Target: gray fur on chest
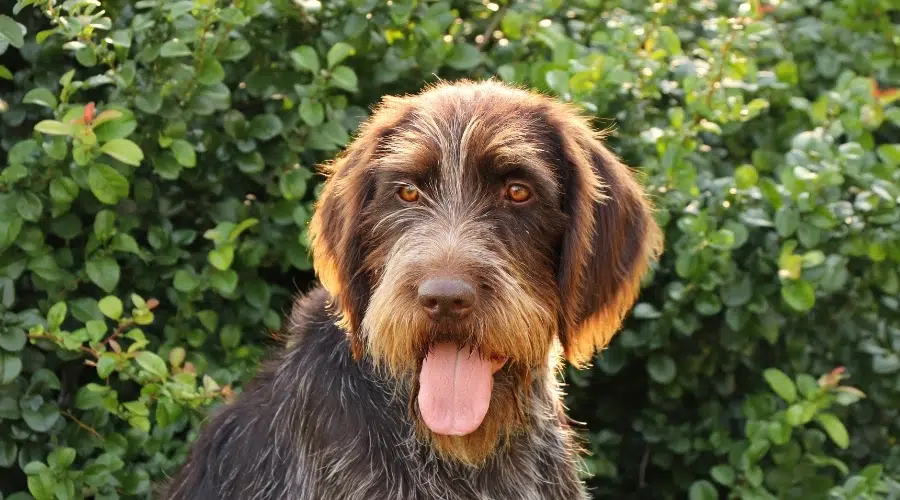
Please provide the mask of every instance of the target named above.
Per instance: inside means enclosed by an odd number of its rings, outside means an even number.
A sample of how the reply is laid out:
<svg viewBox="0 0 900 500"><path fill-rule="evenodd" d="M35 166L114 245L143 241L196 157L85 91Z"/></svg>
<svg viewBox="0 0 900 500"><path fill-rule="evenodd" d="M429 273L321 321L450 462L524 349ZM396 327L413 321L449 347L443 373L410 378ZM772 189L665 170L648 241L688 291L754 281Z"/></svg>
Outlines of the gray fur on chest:
<svg viewBox="0 0 900 500"><path fill-rule="evenodd" d="M238 399L216 412L195 444L191 455L168 488L167 500L496 500L585 500L587 496L577 473L576 452L570 431L560 419L558 392L551 374L536 377L529 396L529 428L511 437L508 443L494 452L482 467L470 467L439 458L430 446L416 439L408 408L409 394L388 379L376 375L367 363L350 360L341 336L322 325L317 336L292 346L266 365Z"/></svg>
<svg viewBox="0 0 900 500"><path fill-rule="evenodd" d="M344 443L335 443L325 449L316 450L302 445L291 469L295 472L292 490L274 498L311 500L325 498L356 500L379 498L402 500L492 500L496 499L527 500L583 499L587 498L570 471L575 469L561 435L551 429L543 429L540 433L521 437L512 446L497 453L483 468L475 469L445 462L410 436L393 451L371 448L366 441L376 437L360 435Z"/></svg>
<svg viewBox="0 0 900 500"><path fill-rule="evenodd" d="M570 435L563 429L546 398L535 398L532 410L532 427L529 432L514 436L508 446L497 451L482 468L473 468L442 460L426 445L416 440L400 400L395 399L384 408L378 423L383 425L362 426L344 434L342 439L323 444L312 436L300 436L295 443L290 490L271 498L288 499L329 499L366 500L377 498L404 500L488 500L499 499L522 500L579 500L587 498L577 477ZM323 413L318 415L306 414L306 418L312 420L305 428L323 428L341 420L339 415ZM341 394L360 394L368 389L357 386L359 381L343 380ZM356 402L352 396L340 400L340 411L354 412Z"/></svg>

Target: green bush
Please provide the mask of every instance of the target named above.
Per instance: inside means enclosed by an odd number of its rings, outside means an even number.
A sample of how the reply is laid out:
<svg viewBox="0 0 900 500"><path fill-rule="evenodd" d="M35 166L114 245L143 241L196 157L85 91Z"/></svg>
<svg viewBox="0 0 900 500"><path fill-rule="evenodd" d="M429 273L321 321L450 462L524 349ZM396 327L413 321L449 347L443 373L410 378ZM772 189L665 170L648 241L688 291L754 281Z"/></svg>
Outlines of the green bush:
<svg viewBox="0 0 900 500"><path fill-rule="evenodd" d="M567 371L570 413L585 425L586 469L597 498L899 498L900 487L900 169L900 82L900 10L893 0L661 1L622 0L455 2L443 0L105 0L20 0L0 6L0 146L6 157L0 177L0 499L150 498L153 484L175 471L211 407L228 400L253 374L294 294L313 285L305 230L319 182L313 166L336 155L381 95L414 92L437 77L498 78L551 92L597 116L597 127L611 127L610 147L643 173L666 232L667 248L623 330L589 371Z"/></svg>

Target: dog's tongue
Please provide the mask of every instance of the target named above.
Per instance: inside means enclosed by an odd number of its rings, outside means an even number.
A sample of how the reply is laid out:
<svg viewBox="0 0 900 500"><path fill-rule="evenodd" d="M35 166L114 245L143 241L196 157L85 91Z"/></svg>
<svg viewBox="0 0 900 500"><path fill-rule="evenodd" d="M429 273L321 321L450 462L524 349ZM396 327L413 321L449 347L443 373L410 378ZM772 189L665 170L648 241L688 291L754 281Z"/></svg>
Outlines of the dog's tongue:
<svg viewBox="0 0 900 500"><path fill-rule="evenodd" d="M480 425L486 414L490 402L493 383L492 361L482 358L478 352L468 347L458 348L456 344L448 343L436 345L425 358L420 375L418 401L420 411L425 424L436 434L461 436L475 431Z"/></svg>

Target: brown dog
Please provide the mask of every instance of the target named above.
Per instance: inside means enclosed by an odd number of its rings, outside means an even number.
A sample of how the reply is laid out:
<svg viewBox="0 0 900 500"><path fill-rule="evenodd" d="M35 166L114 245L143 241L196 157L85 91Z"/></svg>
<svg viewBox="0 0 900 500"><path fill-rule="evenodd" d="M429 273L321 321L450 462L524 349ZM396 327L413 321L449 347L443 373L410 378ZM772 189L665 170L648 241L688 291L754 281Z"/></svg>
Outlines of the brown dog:
<svg viewBox="0 0 900 500"><path fill-rule="evenodd" d="M561 353L580 366L611 339L636 298L648 263L661 249L661 235L638 183L574 110L547 97L494 82L440 84L414 96L385 99L344 154L326 169L329 177L310 228L316 268L323 286L297 301L292 315L289 344L260 373L235 403L218 414L197 441L188 460L169 489L168 499L560 499L587 498L575 466L576 449L561 407L556 375Z"/></svg>

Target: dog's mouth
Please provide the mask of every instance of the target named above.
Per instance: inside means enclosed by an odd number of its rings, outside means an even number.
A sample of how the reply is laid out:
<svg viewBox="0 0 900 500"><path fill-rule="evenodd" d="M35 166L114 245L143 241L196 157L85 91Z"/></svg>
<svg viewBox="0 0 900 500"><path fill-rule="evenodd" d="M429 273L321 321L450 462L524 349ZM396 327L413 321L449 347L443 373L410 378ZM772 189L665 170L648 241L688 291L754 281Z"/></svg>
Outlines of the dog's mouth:
<svg viewBox="0 0 900 500"><path fill-rule="evenodd" d="M481 424L489 408L493 386L493 375L502 368L508 358L497 356L484 357L479 351L469 346L459 346L454 343L440 343L431 348L423 361L419 379L418 405L423 421L433 433L444 435L461 436L474 432Z"/></svg>

